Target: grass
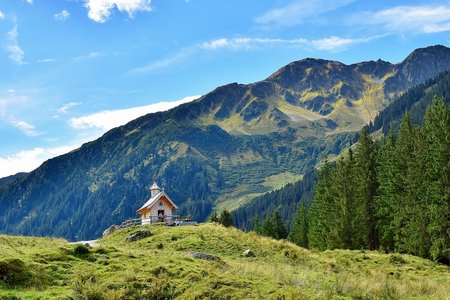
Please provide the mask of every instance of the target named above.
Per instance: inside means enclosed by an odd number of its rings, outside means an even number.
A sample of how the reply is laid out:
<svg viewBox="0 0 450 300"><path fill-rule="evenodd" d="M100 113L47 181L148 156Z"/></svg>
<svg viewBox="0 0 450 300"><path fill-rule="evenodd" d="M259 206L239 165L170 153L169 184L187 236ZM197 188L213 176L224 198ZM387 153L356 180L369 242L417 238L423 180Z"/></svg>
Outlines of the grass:
<svg viewBox="0 0 450 300"><path fill-rule="evenodd" d="M0 236L0 299L204 299L398 299L402 298L419 299L444 299L450 295L450 273L448 267L423 259L408 255L386 254L370 251L356 251L340 250L317 252L300 248L286 241L277 241L250 233L245 233L233 228L229 229L215 224L204 224L194 227L169 227L158 225L144 226L152 232L152 236L133 243L126 242L125 238L143 227L121 230L99 240L100 247L92 248L76 245L69 245L65 240L41 238ZM5 282L1 274L1 266L13 260L21 260L19 273L26 276L17 276L17 282ZM218 262L193 258L188 252L195 250L219 257ZM242 252L249 248L253 250L257 257L248 258L241 256Z"/></svg>

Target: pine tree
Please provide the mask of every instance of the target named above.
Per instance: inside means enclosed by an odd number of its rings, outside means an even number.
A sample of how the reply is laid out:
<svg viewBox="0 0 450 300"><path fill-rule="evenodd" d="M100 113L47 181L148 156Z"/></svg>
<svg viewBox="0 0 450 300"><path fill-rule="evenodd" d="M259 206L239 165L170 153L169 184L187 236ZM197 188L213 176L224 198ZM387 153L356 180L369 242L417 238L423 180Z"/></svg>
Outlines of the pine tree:
<svg viewBox="0 0 450 300"><path fill-rule="evenodd" d="M415 131L411 121L411 117L409 113L406 113L403 118L399 129L397 141L395 149L395 159L396 169L399 170L396 180L397 188L395 192L395 214L393 219L394 237L395 251L402 252L411 252L407 244L408 229L410 220L408 213L413 202L408 197L408 177L412 170L411 160L413 159L414 147L415 140L414 139Z"/></svg>
<svg viewBox="0 0 450 300"><path fill-rule="evenodd" d="M219 223L226 227L234 226L233 225L233 220L231 214L228 210L223 210L220 215L219 218Z"/></svg>
<svg viewBox="0 0 450 300"><path fill-rule="evenodd" d="M378 171L377 171L379 183L379 194L375 199L375 208L377 219L376 225L379 233L380 248L390 252L394 251L395 246L394 237L395 233L394 218L399 208L397 204L398 202L399 180L400 171L397 167L395 153L395 138L392 132L383 140L378 157Z"/></svg>
<svg viewBox="0 0 450 300"><path fill-rule="evenodd" d="M450 261L450 176L450 110L445 104L444 99L436 99L426 113L424 121L424 133L427 145L427 152L425 156L426 162L426 168L424 174L427 184L426 196L428 201L428 215L429 221L428 231L431 243L430 252L432 258L444 261Z"/></svg>
<svg viewBox="0 0 450 300"><path fill-rule="evenodd" d="M282 219L280 208L278 208L271 214L267 216L263 223L261 227L261 234L267 236L269 236L275 239L286 239L288 235L288 232L286 227Z"/></svg>
<svg viewBox="0 0 450 300"><path fill-rule="evenodd" d="M353 249L354 224L353 219L354 219L355 197L355 188L354 165L353 150L349 149L347 157L342 156L338 162L336 168L336 174L333 178L331 189L333 196L332 209L330 217L331 230L330 232L332 236L328 236L328 248Z"/></svg>
<svg viewBox="0 0 450 300"><path fill-rule="evenodd" d="M308 248L308 232L309 228L308 219L308 208L304 200L302 200L295 214L288 237L288 240L302 247Z"/></svg>
<svg viewBox="0 0 450 300"><path fill-rule="evenodd" d="M406 193L404 199L403 211L407 214L408 219L403 230L403 234L405 249L408 253L424 257L429 257L429 237L427 232L427 228L429 221L427 215L427 202L426 191L428 183L424 177L423 172L426 168L425 156L426 152L426 145L424 136L419 128L414 128L413 133L414 142L412 156L408 161L409 167L405 175L405 181Z"/></svg>
<svg viewBox="0 0 450 300"><path fill-rule="evenodd" d="M309 220L308 241L311 248L315 248L321 250L327 249L327 238L331 229L330 222L330 215L332 212L332 208L331 204L333 200L333 197L331 189L332 183L332 179L335 173L331 165L325 157L325 161L318 174L317 182L315 187L313 199L309 215Z"/></svg>
<svg viewBox="0 0 450 300"><path fill-rule="evenodd" d="M377 197L378 185L377 175L376 171L377 167L376 160L377 150L375 145L366 128L364 128L361 132L357 146L355 150L355 190L354 223L355 235L353 239L353 244L355 248L361 248L376 249L379 243L377 229L376 231L375 197Z"/></svg>

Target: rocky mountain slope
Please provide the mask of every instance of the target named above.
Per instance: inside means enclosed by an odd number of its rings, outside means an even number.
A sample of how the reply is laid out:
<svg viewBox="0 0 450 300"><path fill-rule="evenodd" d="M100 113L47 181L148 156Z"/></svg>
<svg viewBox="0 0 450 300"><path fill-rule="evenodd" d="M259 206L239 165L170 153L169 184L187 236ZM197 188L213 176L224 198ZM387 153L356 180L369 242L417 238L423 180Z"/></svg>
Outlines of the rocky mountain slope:
<svg viewBox="0 0 450 300"><path fill-rule="evenodd" d="M445 70L450 70L450 49L443 46L435 46L416 50L398 65L379 60L348 65L339 62L308 58L290 64L282 68L265 80L247 85L234 83L220 87L197 100L165 112L146 115L107 133L97 140L84 145L79 149L48 161L35 171L18 177L0 187L0 232L60 236L72 239L84 239L98 236L105 227L136 215L135 211L149 196L148 186L153 181L165 182L166 191L179 205L181 214L190 214L199 221L205 219L214 207L235 208L268 191L299 179L305 171L315 166L324 154L336 154L353 142L356 131L372 119L397 96L412 86Z"/></svg>

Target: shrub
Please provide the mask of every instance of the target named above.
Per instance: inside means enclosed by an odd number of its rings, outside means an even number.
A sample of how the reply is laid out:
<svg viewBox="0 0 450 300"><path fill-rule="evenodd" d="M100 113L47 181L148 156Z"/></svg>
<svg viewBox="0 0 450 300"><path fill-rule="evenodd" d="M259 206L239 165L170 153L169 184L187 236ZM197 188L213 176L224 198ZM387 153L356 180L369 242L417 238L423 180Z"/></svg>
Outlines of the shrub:
<svg viewBox="0 0 450 300"><path fill-rule="evenodd" d="M30 282L32 278L32 274L31 274L30 270L22 260L12 258L14 259L7 259L0 261L0 283L4 283L7 286L21 286L25 285Z"/></svg>

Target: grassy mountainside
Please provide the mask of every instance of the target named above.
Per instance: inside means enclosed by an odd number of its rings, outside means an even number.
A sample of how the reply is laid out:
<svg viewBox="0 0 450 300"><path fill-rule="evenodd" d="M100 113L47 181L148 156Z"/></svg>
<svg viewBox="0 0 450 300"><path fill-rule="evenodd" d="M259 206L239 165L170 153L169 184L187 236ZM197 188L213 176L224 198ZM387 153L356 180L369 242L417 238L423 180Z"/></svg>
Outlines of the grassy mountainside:
<svg viewBox="0 0 450 300"><path fill-rule="evenodd" d="M308 170L314 167L324 154L335 155L354 142L355 133L398 95L413 85L450 68L450 49L443 46L435 46L416 50L399 64L377 61L346 65L338 62L316 59L304 59L285 66L263 81L246 85L234 83L219 88L191 103L185 104L166 112L147 115L106 133L103 137L67 154L48 161L35 171L21 176L0 187L0 232L16 234L61 236L70 239L88 239L98 236L103 228L135 215L135 211L149 196L148 186L153 180L164 181L166 190L179 206L181 214L189 214L198 220L204 220L215 206L222 208L235 208L251 202L254 198L290 182L295 182Z"/></svg>
<svg viewBox="0 0 450 300"><path fill-rule="evenodd" d="M0 298L19 299L57 298L62 299L243 299L297 299L306 298L329 299L333 298L386 299L405 298L442 299L450 295L450 273L448 267L408 255L389 255L368 251L337 251L314 252L300 248L286 241L278 241L212 224L203 224L197 227L170 227L155 225L121 230L99 240L99 247L89 248L78 245L68 245L65 240L42 238L0 236L1 249L0 256ZM126 237L145 228L153 235L136 242L125 242ZM217 260L205 260L192 257L189 251L197 251L215 256ZM250 247L257 257L244 257L240 254Z"/></svg>

